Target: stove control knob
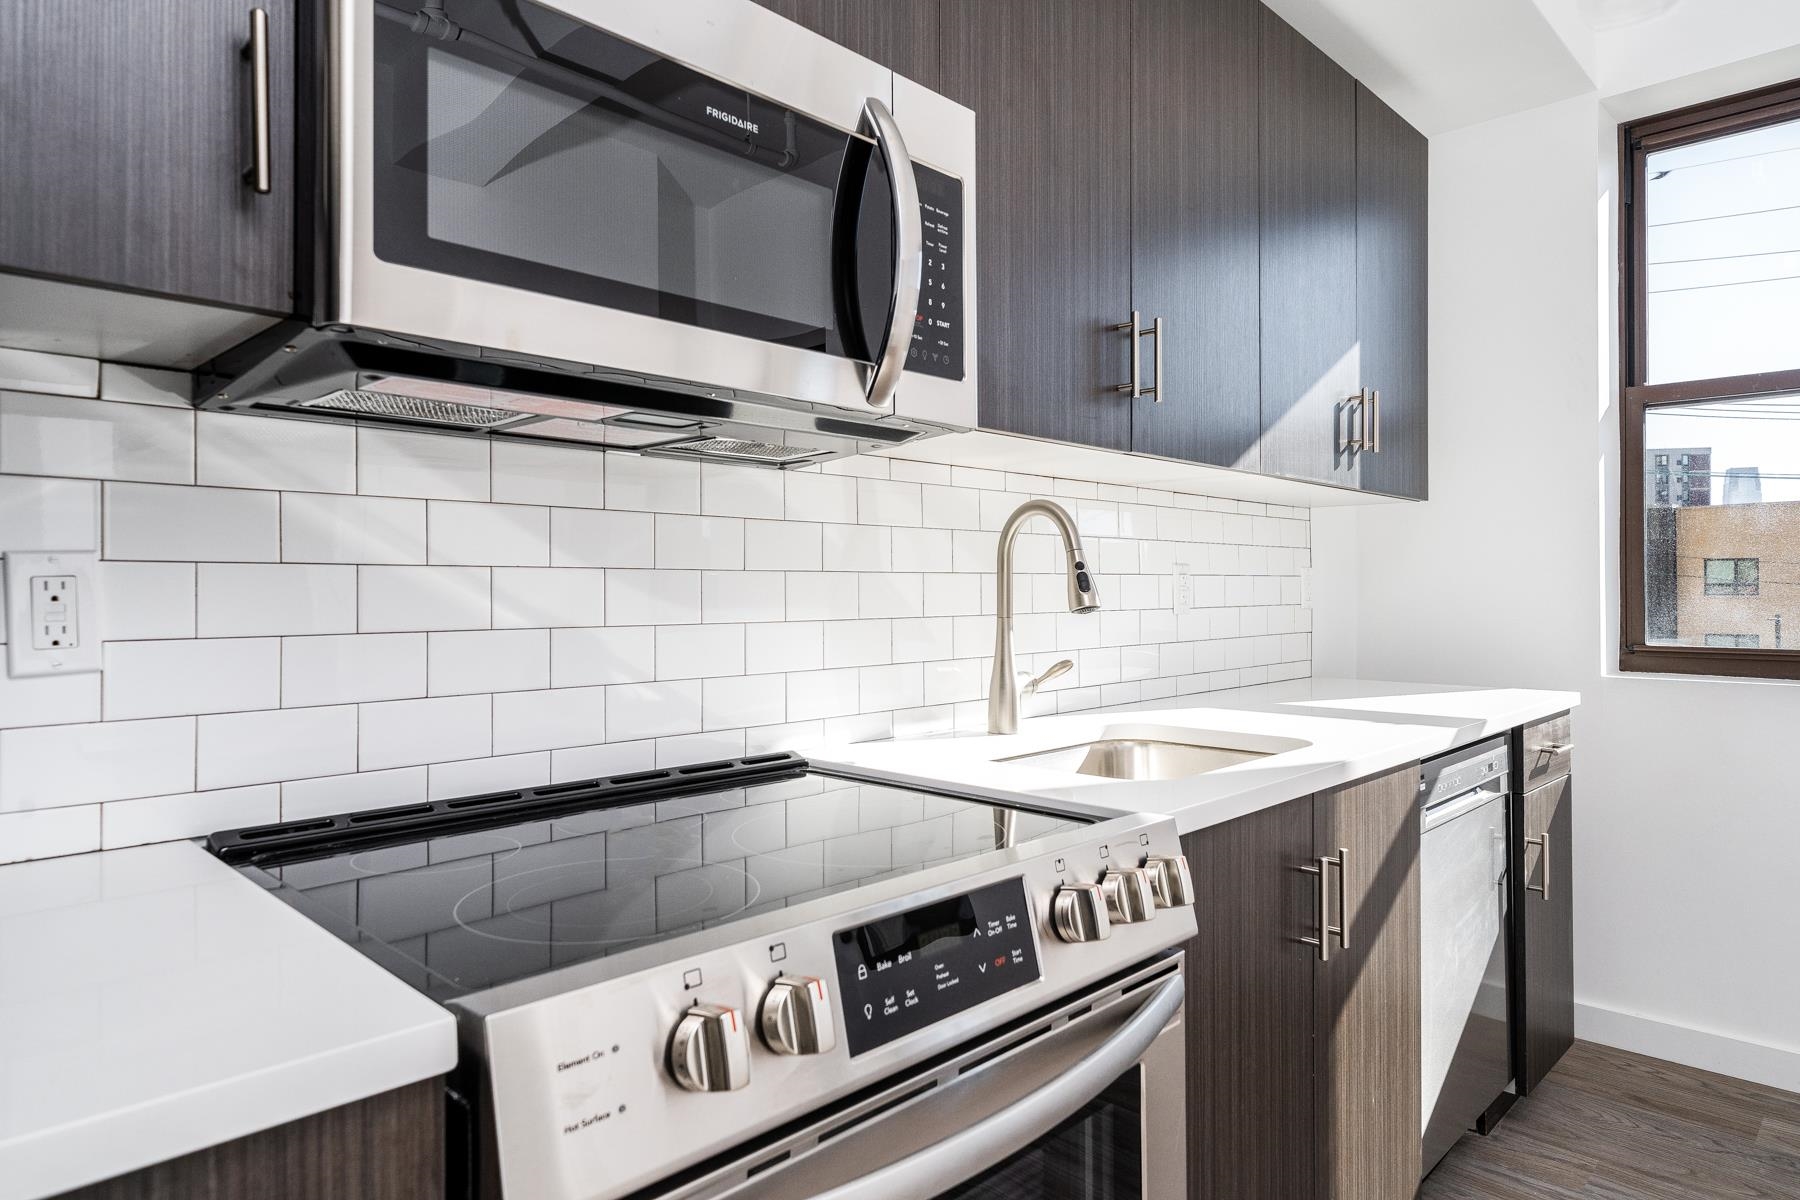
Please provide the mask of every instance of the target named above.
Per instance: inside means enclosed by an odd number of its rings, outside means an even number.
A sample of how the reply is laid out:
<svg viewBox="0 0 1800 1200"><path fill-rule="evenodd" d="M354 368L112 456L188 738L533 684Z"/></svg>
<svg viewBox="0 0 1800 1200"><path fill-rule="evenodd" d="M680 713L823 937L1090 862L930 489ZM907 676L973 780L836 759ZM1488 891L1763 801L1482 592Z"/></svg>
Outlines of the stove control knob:
<svg viewBox="0 0 1800 1200"><path fill-rule="evenodd" d="M1168 908L1192 905L1194 901L1194 890L1189 866L1185 856L1179 855L1151 855L1146 859L1145 870L1149 873L1157 908Z"/></svg>
<svg viewBox="0 0 1800 1200"><path fill-rule="evenodd" d="M1078 883L1061 885L1052 896L1052 916L1055 932L1062 941L1073 943L1100 941L1111 935L1111 925L1106 898L1101 885Z"/></svg>
<svg viewBox="0 0 1800 1200"><path fill-rule="evenodd" d="M835 1047L835 1025L832 1009L824 983L818 977L784 976L776 979L762 1002L760 1020L763 1037L771 1050L783 1055L802 1055L823 1053Z"/></svg>
<svg viewBox="0 0 1800 1200"><path fill-rule="evenodd" d="M675 1031L670 1051L670 1070L676 1082L684 1089L697 1092L730 1091L746 1086L749 1078L749 1037L738 1011L732 1008L708 1004L694 1004L683 1016Z"/></svg>
<svg viewBox="0 0 1800 1200"><path fill-rule="evenodd" d="M1157 906L1150 873L1142 868L1114 868L1106 871L1102 877L1100 885L1105 894L1110 917L1113 922L1130 924L1147 921L1154 917Z"/></svg>

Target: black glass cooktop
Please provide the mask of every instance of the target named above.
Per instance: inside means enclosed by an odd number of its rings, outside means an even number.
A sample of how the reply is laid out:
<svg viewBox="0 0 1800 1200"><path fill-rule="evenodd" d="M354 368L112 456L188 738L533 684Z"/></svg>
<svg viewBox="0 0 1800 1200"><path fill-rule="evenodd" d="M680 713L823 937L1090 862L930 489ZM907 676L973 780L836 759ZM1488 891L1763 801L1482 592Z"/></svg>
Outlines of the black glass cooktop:
<svg viewBox="0 0 1800 1200"><path fill-rule="evenodd" d="M790 755L704 766L702 784L671 771L215 834L208 845L293 905L426 993L444 999L970 856L1074 826L1067 819L960 798L822 774Z"/></svg>

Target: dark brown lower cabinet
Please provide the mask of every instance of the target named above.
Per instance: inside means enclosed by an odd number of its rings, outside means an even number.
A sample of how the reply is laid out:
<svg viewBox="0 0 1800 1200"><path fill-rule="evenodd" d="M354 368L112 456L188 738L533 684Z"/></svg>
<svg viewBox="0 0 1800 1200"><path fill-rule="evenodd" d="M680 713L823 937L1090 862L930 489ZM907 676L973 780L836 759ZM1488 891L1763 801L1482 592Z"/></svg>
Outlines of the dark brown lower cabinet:
<svg viewBox="0 0 1800 1200"><path fill-rule="evenodd" d="M1413 1195L1419 1179L1419 1025L1418 768L1414 765L1190 834L1182 840L1196 884L1199 933L1188 949L1189 1142L1190 1194L1196 1200L1392 1200ZM1321 895L1329 924L1344 929L1320 950Z"/></svg>
<svg viewBox="0 0 1800 1200"><path fill-rule="evenodd" d="M415 1200L444 1200L444 1083L432 1078L63 1194L58 1200Z"/></svg>
<svg viewBox="0 0 1800 1200"><path fill-rule="evenodd" d="M1569 854L1572 825L1572 774L1526 792L1522 808L1523 839L1519 842L1518 873L1522 883L1516 894L1522 950L1519 979L1520 996L1513 1012L1520 1025L1516 1039L1519 1091L1529 1094L1574 1044L1572 873Z"/></svg>

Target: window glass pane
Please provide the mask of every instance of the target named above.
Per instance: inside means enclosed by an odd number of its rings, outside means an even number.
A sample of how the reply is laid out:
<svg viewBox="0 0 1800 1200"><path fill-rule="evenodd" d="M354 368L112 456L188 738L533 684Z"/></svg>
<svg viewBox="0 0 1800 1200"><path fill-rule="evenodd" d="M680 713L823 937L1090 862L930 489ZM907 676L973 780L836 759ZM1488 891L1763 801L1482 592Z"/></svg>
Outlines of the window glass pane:
<svg viewBox="0 0 1800 1200"><path fill-rule="evenodd" d="M1730 376L1800 367L1800 338L1795 335L1795 313L1800 311L1800 120L1652 153L1646 157L1646 193L1647 383Z"/></svg>
<svg viewBox="0 0 1800 1200"><path fill-rule="evenodd" d="M1653 407L1645 415L1645 593L1646 639L1649 644L1800 650L1800 474L1800 395Z"/></svg>

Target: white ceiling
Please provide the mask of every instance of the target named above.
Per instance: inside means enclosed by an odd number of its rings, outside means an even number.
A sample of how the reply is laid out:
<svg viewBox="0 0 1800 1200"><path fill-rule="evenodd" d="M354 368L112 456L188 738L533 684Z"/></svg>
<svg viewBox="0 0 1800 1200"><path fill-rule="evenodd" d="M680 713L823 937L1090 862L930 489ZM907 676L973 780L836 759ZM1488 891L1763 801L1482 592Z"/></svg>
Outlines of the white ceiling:
<svg viewBox="0 0 1800 1200"><path fill-rule="evenodd" d="M1784 78L1793 54L1800 54L1800 0L1264 0L1275 10L1426 134L1440 133L1593 91L1607 98L1651 89L1707 71L1722 74L1766 60L1769 66L1711 88L1707 96Z"/></svg>
<svg viewBox="0 0 1800 1200"><path fill-rule="evenodd" d="M1533 0L1264 0L1271 7L1428 136L1592 91L1595 83Z"/></svg>

